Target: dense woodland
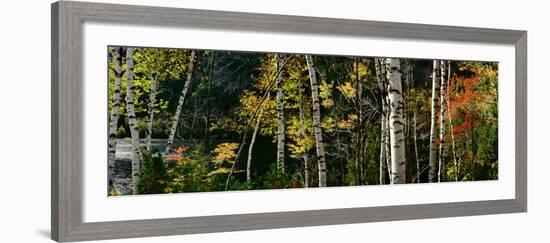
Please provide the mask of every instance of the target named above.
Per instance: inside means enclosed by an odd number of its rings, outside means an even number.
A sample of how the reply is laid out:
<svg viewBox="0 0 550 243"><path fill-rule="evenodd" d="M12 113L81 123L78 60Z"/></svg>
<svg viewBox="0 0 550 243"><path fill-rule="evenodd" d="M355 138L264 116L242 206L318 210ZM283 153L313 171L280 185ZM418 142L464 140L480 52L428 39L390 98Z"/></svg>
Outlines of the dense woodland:
<svg viewBox="0 0 550 243"><path fill-rule="evenodd" d="M216 191L233 190L393 184L462 181L491 180L498 178L498 118L497 101L498 63L482 62L289 54L123 47L108 47L109 105L108 191L110 195ZM129 192L122 191L115 183L121 176L117 174L117 140L131 143L131 174L127 177ZM154 139L162 141L162 146L152 146Z"/></svg>

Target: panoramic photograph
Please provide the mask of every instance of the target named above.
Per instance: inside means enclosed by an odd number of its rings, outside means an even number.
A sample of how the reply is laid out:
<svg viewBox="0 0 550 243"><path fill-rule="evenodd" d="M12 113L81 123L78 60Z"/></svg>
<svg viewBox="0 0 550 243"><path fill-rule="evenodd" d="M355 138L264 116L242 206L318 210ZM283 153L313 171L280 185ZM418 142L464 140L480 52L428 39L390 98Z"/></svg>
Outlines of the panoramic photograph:
<svg viewBox="0 0 550 243"><path fill-rule="evenodd" d="M114 46L108 46L105 54L108 76L108 121L106 157L108 196L250 190L383 185L498 180L498 62L492 62L357 56L336 56L316 54L278 53Z"/></svg>

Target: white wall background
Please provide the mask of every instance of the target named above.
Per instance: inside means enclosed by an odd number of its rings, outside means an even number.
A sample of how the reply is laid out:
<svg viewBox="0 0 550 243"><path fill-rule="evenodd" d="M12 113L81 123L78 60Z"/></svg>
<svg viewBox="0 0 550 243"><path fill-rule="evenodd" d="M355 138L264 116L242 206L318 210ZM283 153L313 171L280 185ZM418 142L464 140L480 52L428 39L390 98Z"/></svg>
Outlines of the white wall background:
<svg viewBox="0 0 550 243"><path fill-rule="evenodd" d="M344 0L325 2L310 0L188 0L183 3L184 7L211 9L374 20L499 28L523 29L529 32L529 212L522 214L498 215L330 226L177 236L109 241L114 242L259 242L341 242L347 240L405 242L434 242L443 240L447 242L519 242L530 240L535 242L547 240L548 218L550 214L550 190L545 174L550 168L546 154L549 134L546 122L550 112L544 99L550 86L546 63L550 48L550 32L543 20L549 18L544 1L486 1L472 0L450 1L360 1ZM31 0L3 1L0 10L0 49L0 195L0 242L49 242L50 202L50 1Z"/></svg>

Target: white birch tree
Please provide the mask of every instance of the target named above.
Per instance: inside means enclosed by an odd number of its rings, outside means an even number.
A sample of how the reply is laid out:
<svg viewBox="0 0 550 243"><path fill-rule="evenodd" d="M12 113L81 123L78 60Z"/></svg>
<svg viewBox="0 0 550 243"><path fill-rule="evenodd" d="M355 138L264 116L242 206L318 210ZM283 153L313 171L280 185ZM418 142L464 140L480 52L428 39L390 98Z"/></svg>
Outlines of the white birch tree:
<svg viewBox="0 0 550 243"><path fill-rule="evenodd" d="M355 91L355 102L357 115L356 128L356 157L355 162L356 176L356 185L364 185L364 178L366 174L366 169L363 164L364 157L363 154L364 153L363 148L364 139L363 128L363 122L362 85L360 79L359 71L359 67L360 61L358 57L354 57L354 69L355 75L354 80L356 84Z"/></svg>
<svg viewBox="0 0 550 243"><path fill-rule="evenodd" d="M390 97L386 94L385 100L386 104L386 110L385 125L384 129L385 133L385 149L384 147L386 164L387 174L388 175L390 184L393 184L392 168L391 163L391 141L389 123L390 125L390 113L392 109L390 105L389 98ZM387 86L387 79L385 79L386 84L385 86L387 91L388 84Z"/></svg>
<svg viewBox="0 0 550 243"><path fill-rule="evenodd" d="M247 176L247 183L251 183L251 167L253 155L253 150L257 135L259 130L262 117L263 113L263 104L260 104L260 108L254 129L250 143L248 153L246 172ZM269 100L269 91L267 91L268 93L267 100Z"/></svg>
<svg viewBox="0 0 550 243"><path fill-rule="evenodd" d="M123 76L122 67L122 47L111 48L112 61L114 65L115 80L111 108L109 127L108 157L108 191L112 188L113 184L115 164L116 146L117 131L118 127L119 112L121 100L121 92L122 74Z"/></svg>
<svg viewBox="0 0 550 243"><path fill-rule="evenodd" d="M285 171L284 159L285 155L285 120L284 115L283 94L282 70L283 60L279 54L275 54L276 67L277 73L276 81L277 91L276 99L277 103L277 116L278 116L277 120L278 124L277 143L277 166L279 173L284 173Z"/></svg>
<svg viewBox="0 0 550 243"><path fill-rule="evenodd" d="M431 110L431 115L430 136L429 159L429 182L435 182L437 175L437 169L436 158L437 154L436 139L437 135L436 133L436 129L438 114L438 109L439 85L438 81L440 77L439 72L440 67L440 63L437 59L433 61L432 80L432 87Z"/></svg>
<svg viewBox="0 0 550 243"><path fill-rule="evenodd" d="M454 180L457 181L459 180L459 163L457 159L456 148L454 133L454 128L453 121L451 113L452 109L451 106L450 99L447 97L447 106L448 110L447 115L448 121L450 128L451 141L454 166ZM447 95L451 94L449 88L450 90L451 74L451 68L450 61L448 61L447 69L448 67L447 76Z"/></svg>
<svg viewBox="0 0 550 243"><path fill-rule="evenodd" d="M386 159L386 143L388 140L386 139L387 131L387 113L386 94L387 90L386 85L386 78L384 74L382 59L380 58L375 58L375 69L379 87L381 95L381 113L380 142L379 167L379 184L384 184L386 180L385 177L387 168Z"/></svg>
<svg viewBox="0 0 550 243"><path fill-rule="evenodd" d="M156 102L156 89L157 83L158 73L155 69L152 74L151 77L150 90L148 108L148 117L146 135L146 147L147 151L151 151L152 130L153 130L154 111L154 107Z"/></svg>
<svg viewBox="0 0 550 243"><path fill-rule="evenodd" d="M298 86L299 94L299 110L300 128L301 134L303 141L306 141L307 137L306 129L305 125L304 102L302 91L302 87ZM307 188L309 187L310 176L309 173L309 160L306 146L304 146L304 150L302 156L303 161L304 165L304 187Z"/></svg>
<svg viewBox="0 0 550 243"><path fill-rule="evenodd" d="M388 84L388 93L391 110L389 114L390 120L389 124L391 145L391 163L393 182L395 184L401 184L406 183L406 165L403 123L403 107L404 103L402 95L402 85L400 69L400 60L396 58L387 58L385 61Z"/></svg>
<svg viewBox="0 0 550 243"><path fill-rule="evenodd" d="M165 154L169 154L172 150L172 147L176 132L179 120L186 96L191 83L193 77L194 67L196 60L196 53L193 49L190 54L189 62L189 66L187 70L187 77L182 90L181 93L176 111L172 119L172 123L165 151Z"/></svg>
<svg viewBox="0 0 550 243"><path fill-rule="evenodd" d="M138 194L138 187L140 179L141 167L141 158L140 151L139 134L136 117L134 105L134 67L133 54L134 48L127 48L126 57L126 62L127 68L126 72L127 78L127 91L126 98L128 123L129 123L131 137L132 149L132 189L134 195Z"/></svg>
<svg viewBox="0 0 550 243"><path fill-rule="evenodd" d="M310 55L305 55L306 62L308 67L312 96L312 107L313 127L316 146L317 157L319 177L319 187L326 187L326 174L327 172L325 158L325 154L323 140L321 124L320 110L319 89L319 85L317 80L315 68L313 60Z"/></svg>
<svg viewBox="0 0 550 243"><path fill-rule="evenodd" d="M441 119L440 123L439 144L439 151L438 172L438 182L440 182L444 179L445 155L446 157L445 150L445 142L446 118L447 98L446 94L447 88L447 67L446 69L447 61L440 61L440 72L441 76L440 78L441 82L440 91L441 89L440 96L440 105L441 109L440 114Z"/></svg>
<svg viewBox="0 0 550 243"><path fill-rule="evenodd" d="M385 178L386 168L385 148L386 148L385 144L386 138L385 139L386 133L386 119L387 121L385 114L381 114L381 128L380 137L381 137L380 141L380 145L379 166L379 184L384 184L386 180ZM386 107L382 107L383 111Z"/></svg>

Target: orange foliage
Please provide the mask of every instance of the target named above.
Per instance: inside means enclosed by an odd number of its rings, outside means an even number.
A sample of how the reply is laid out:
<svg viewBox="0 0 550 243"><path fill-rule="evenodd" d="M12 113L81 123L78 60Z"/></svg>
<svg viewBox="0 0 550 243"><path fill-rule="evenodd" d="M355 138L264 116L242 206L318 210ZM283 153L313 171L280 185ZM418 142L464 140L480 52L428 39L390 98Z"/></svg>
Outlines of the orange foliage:
<svg viewBox="0 0 550 243"><path fill-rule="evenodd" d="M455 112L457 108L466 108L473 102L479 102L485 100L485 94L476 90L476 87L480 80L479 76L471 78L459 78L455 76L450 80L450 84L449 89L450 93L449 97L451 105L451 113Z"/></svg>
<svg viewBox="0 0 550 243"><path fill-rule="evenodd" d="M175 149L175 152L179 154L180 153L182 153L185 152L188 148L189 150L189 146L184 145L182 146L181 146Z"/></svg>
<svg viewBox="0 0 550 243"><path fill-rule="evenodd" d="M462 124L454 128L453 133L454 134L459 134L463 132L471 129L475 127L474 123L470 121L464 121Z"/></svg>
<svg viewBox="0 0 550 243"><path fill-rule="evenodd" d="M182 158L181 154L190 148L189 147L189 146L184 145L177 148L176 148L174 153L169 153L171 154L166 155L165 160L168 161L178 161L182 159Z"/></svg>
<svg viewBox="0 0 550 243"><path fill-rule="evenodd" d="M477 103L483 102L486 96L483 92L476 90L476 87L480 81L479 76L468 78L460 78L455 76L450 81L448 94L450 107L448 108L451 115L455 121L462 121L462 124L454 127L453 134L457 135L470 130L479 125L477 121L479 119L479 115L476 110L471 108Z"/></svg>
<svg viewBox="0 0 550 243"><path fill-rule="evenodd" d="M179 161L181 158L182 157L178 154L168 154L165 159L167 161Z"/></svg>

